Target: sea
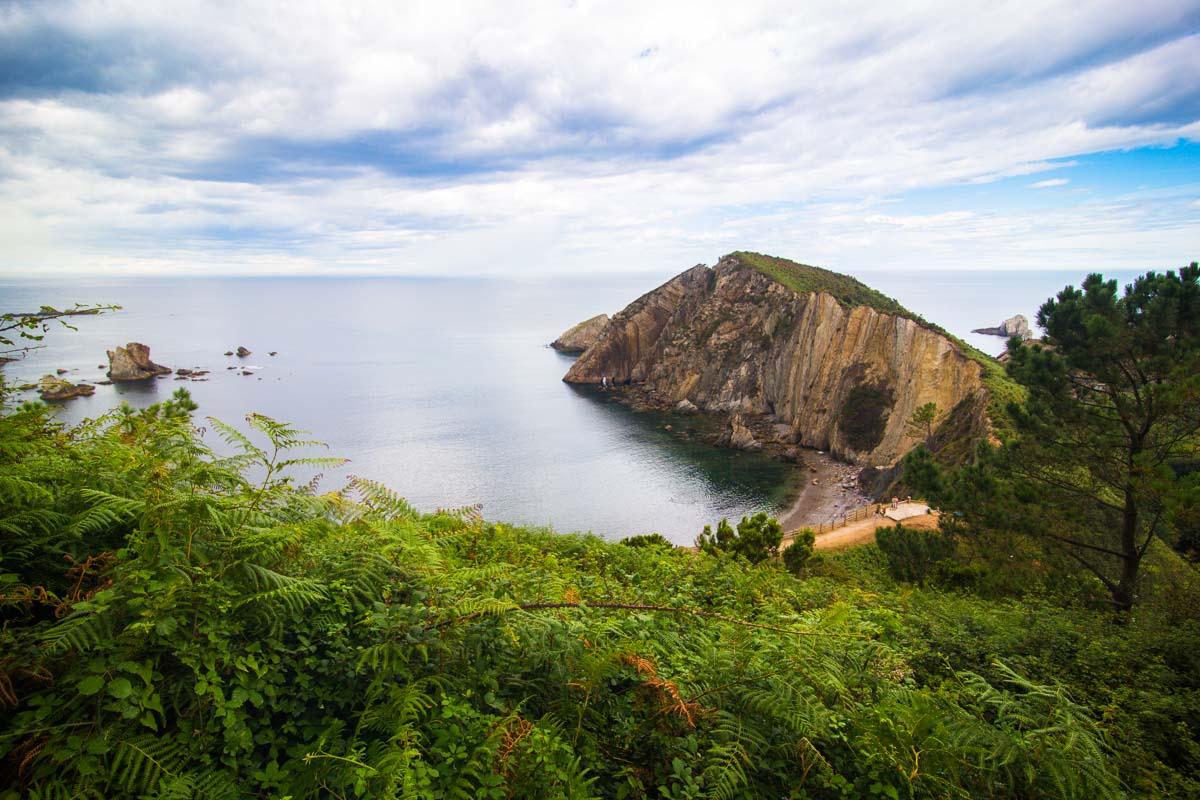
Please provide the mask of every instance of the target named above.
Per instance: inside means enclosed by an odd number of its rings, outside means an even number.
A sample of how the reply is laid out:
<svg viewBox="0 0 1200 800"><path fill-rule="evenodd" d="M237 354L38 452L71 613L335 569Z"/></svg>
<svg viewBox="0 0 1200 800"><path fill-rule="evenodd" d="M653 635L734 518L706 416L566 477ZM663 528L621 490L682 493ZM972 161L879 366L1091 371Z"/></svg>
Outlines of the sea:
<svg viewBox="0 0 1200 800"><path fill-rule="evenodd" d="M119 278L58 280L0 280L0 312L19 312L84 303L118 304L120 311L74 319L75 331L53 325L41 348L2 369L10 385L34 381L61 368L71 382L103 380L107 350L134 340L150 346L152 359L166 366L209 370L207 381L177 381L172 377L136 384L98 386L94 396L55 404L56 417L67 424L104 414L123 403L142 408L186 387L198 405L197 424L211 417L242 427L252 411L294 424L326 444L321 454L346 457L346 466L324 472L321 486L339 489L352 474L382 481L423 511L480 504L487 519L618 538L655 531L680 544L690 544L706 523L785 508L800 478L798 469L757 454L710 447L670 416L633 412L602 392L561 382L573 359L546 346L563 330L598 313L612 314L672 276L665 273L527 279L376 277ZM1033 323L1040 304L1065 286L1079 283L1085 272L877 271L855 276L988 353L1002 352L1004 340L969 332L1021 312ZM203 436L219 451L224 447L209 426ZM241 346L252 351L245 359L223 354ZM1126 284L1137 273L1110 274Z"/></svg>

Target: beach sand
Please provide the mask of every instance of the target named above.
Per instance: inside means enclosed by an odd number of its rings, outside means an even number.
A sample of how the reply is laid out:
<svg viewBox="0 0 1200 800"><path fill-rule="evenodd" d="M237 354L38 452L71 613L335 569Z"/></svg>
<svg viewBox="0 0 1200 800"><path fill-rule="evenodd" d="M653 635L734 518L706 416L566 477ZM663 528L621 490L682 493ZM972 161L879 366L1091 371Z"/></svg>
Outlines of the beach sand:
<svg viewBox="0 0 1200 800"><path fill-rule="evenodd" d="M784 531L791 531L807 525L817 525L830 522L844 513L854 510L872 502L871 498L859 494L855 477L861 468L838 461L825 452L806 450L804 454L803 479L798 493L787 510L778 517Z"/></svg>

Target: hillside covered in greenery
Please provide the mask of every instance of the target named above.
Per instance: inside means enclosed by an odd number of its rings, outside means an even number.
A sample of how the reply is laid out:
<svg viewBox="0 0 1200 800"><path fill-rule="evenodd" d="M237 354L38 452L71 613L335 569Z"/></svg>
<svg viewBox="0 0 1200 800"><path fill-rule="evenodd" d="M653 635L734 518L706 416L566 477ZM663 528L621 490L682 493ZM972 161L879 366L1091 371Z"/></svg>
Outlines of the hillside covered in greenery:
<svg viewBox="0 0 1200 800"><path fill-rule="evenodd" d="M883 529L876 543L835 555L779 550L779 526L764 516L708 532L699 551L672 547L651 534L618 543L483 520L471 509L420 513L389 489L364 478L339 479L334 490L294 476L341 466L290 426L251 413L236 427L202 416L185 392L147 410L122 409L76 427L62 427L43 404L11 406L0 382L0 775L0 800L24 798L1047 798L1196 797L1200 792L1200 587L1194 562L1200 486L1196 479L1200 269L1148 277L1121 297L1097 276L1046 305L1040 315L1057 349L1016 346L1009 370L1029 394L1013 411L1018 438L949 473L918 448L907 461L906 478L943 509L941 530ZM1124 385L1133 362L1142 382Z"/></svg>
<svg viewBox="0 0 1200 800"><path fill-rule="evenodd" d="M774 565L655 546L636 547L482 521L467 511L422 515L377 483L355 479L346 491L324 494L286 478L298 433L262 417L247 418L254 439L214 421L194 421L182 394L173 402L66 431L33 408L5 415L1 431L3 642L0 672L2 783L9 797L1055 797L1184 796L1196 787L1197 627L1170 598L1126 625L1050 594L1030 575L1019 599L895 582L875 547L817 562L801 580ZM218 458L202 441L196 423L240 446L239 455ZM1004 595L1012 588L988 585L983 592Z"/></svg>

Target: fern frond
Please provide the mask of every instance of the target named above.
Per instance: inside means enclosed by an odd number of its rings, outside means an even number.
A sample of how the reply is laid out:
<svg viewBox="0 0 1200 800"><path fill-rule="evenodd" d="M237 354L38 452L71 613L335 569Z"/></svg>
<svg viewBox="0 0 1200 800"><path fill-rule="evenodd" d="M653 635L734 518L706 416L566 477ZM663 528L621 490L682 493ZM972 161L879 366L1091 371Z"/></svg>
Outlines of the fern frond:
<svg viewBox="0 0 1200 800"><path fill-rule="evenodd" d="M177 778L189 758L184 742L171 738L159 739L148 735L119 741L115 749L110 768L110 778L114 785L129 793L145 794L155 790L164 777Z"/></svg>
<svg viewBox="0 0 1200 800"><path fill-rule="evenodd" d="M232 426L213 417L207 417L208 421L217 432L220 437L228 444L237 446L244 455L259 459L265 456L265 452L258 447L246 436Z"/></svg>
<svg viewBox="0 0 1200 800"><path fill-rule="evenodd" d="M358 494L361 499L361 503L371 509L375 516L385 521L400 519L412 519L418 516L416 510L403 498L397 493L380 483L356 476L351 476L346 489Z"/></svg>
<svg viewBox="0 0 1200 800"><path fill-rule="evenodd" d="M82 652L98 647L110 640L112 635L112 625L108 614L85 611L77 611L43 632L39 638L50 653L59 653L72 649Z"/></svg>

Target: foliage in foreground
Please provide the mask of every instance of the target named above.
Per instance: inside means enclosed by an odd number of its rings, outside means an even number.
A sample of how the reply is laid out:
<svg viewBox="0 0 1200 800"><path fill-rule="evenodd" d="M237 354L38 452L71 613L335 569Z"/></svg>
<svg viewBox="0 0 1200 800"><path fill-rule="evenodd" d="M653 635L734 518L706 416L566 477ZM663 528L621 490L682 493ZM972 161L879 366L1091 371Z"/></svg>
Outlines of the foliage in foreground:
<svg viewBox="0 0 1200 800"><path fill-rule="evenodd" d="M740 557L753 565L777 558L783 535L782 527L777 519L769 517L765 512L759 512L750 517L743 517L734 529L725 518L720 520L715 534L707 524L695 542L699 550L710 555L725 553Z"/></svg>
<svg viewBox="0 0 1200 800"><path fill-rule="evenodd" d="M1138 602L1143 560L1154 542L1164 540L1186 549L1186 535L1200 508L1200 311L1200 266L1193 264L1178 271L1142 275L1119 293L1117 282L1090 274L1078 289L1068 286L1040 308L1037 321L1047 332L1045 342L1026 344L1015 338L1010 341L1008 372L1027 389L1026 403L1009 407L1018 437L997 448L983 447L974 465L944 477L922 447L906 457L907 481L929 499L955 514L953 528L973 536L1021 536L1075 562L1100 583L1115 608L1127 612Z"/></svg>
<svg viewBox="0 0 1200 800"><path fill-rule="evenodd" d="M0 783L0 798L125 797L695 798L700 797L1120 797L1125 792L1184 795L1197 786L1195 650L1131 627L1035 604L1014 608L895 588L863 549L840 564L854 576L797 579L770 564L753 566L737 556L623 545L484 522L471 512L422 515L381 485L355 478L346 490L324 495L287 477L300 433L260 416L247 419L261 448L239 430L209 421L237 452L218 457L197 437L184 398L137 414L129 410L71 430L56 427L35 407L0 417ZM1130 696L1117 678L1136 664L1153 671L1155 692ZM1077 664L1069 689L1055 678Z"/></svg>

